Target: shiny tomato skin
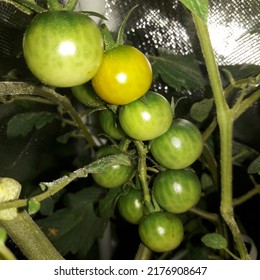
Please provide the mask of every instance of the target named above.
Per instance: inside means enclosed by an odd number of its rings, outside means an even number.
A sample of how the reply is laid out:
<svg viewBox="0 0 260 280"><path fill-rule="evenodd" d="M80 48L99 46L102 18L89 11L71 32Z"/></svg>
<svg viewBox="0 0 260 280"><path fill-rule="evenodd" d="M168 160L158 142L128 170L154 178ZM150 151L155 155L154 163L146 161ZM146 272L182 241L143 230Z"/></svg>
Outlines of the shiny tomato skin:
<svg viewBox="0 0 260 280"><path fill-rule="evenodd" d="M140 222L139 227L139 234L142 241L148 248L155 252L161 252L159 253L170 251L176 249L181 243L183 239L184 233L183 225L179 218L175 215L167 212L154 212L144 217Z"/></svg>
<svg viewBox="0 0 260 280"><path fill-rule="evenodd" d="M177 214L186 212L197 204L201 196L201 185L199 180L196 174L189 170L168 170L158 174L155 179L153 185L153 190L155 198L158 203L162 208L168 212Z"/></svg>
<svg viewBox="0 0 260 280"><path fill-rule="evenodd" d="M118 201L118 209L120 214L124 219L130 223L134 224L138 224L143 216L144 216L143 195L142 190L132 189L130 191L125 194L121 195Z"/></svg>
<svg viewBox="0 0 260 280"><path fill-rule="evenodd" d="M93 86L97 94L102 99L108 103L118 105L128 104L144 95L150 88L152 81L152 69L148 60L144 54L134 47L127 45L121 45L105 52L103 61L98 71L92 80Z"/></svg>
<svg viewBox="0 0 260 280"><path fill-rule="evenodd" d="M33 74L42 82L51 86L58 87L70 87L82 84L90 80L96 73L102 62L104 50L103 45L103 40L99 28L92 19L84 15L70 11L48 11L37 15L28 26L25 32L23 40L23 52L26 63Z"/></svg>
<svg viewBox="0 0 260 280"><path fill-rule="evenodd" d="M200 156L202 152L203 148L203 142L201 134L198 128L194 124L187 120L178 118L180 119L174 119L171 126L168 131L159 137L155 139L150 142L150 149L151 153L156 161L161 165L169 169L182 169L187 167L194 163Z"/></svg>
<svg viewBox="0 0 260 280"><path fill-rule="evenodd" d="M108 166L99 172L97 173L92 173L92 176L95 182L102 187L110 189L122 186L124 184L130 179L134 171L134 170L133 166L128 166L116 164L115 164L111 166ZM97 151L96 155L96 159L99 159L106 156L113 155L121 153L119 149L114 146L104 146Z"/></svg>
<svg viewBox="0 0 260 280"><path fill-rule="evenodd" d="M126 135L124 131L122 129L119 123L119 121L116 117L116 114L110 110L106 109L107 110L103 110L99 111L98 115L99 117L99 122L101 127L106 134L110 137L116 140L122 140Z"/></svg>
<svg viewBox="0 0 260 280"><path fill-rule="evenodd" d="M121 106L119 110L119 121L122 128L128 136L136 140L144 141L153 139L163 134L168 130L171 125L173 116L173 111L169 102L161 95L157 93L149 91L143 98L134 101L126 105Z"/></svg>

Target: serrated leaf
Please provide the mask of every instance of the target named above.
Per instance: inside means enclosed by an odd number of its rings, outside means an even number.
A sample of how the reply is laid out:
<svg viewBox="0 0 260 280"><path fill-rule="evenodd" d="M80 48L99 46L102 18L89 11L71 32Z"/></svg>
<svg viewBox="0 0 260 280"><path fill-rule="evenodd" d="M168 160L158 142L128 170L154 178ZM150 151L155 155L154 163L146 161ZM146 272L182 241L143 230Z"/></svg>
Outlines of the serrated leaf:
<svg viewBox="0 0 260 280"><path fill-rule="evenodd" d="M194 103L191 108L190 113L191 117L195 120L199 122L202 122L207 119L212 108L214 103L212 99L206 99L206 98L201 101Z"/></svg>
<svg viewBox="0 0 260 280"><path fill-rule="evenodd" d="M208 13L208 0L180 0L188 9L199 17L205 22L207 21Z"/></svg>
<svg viewBox="0 0 260 280"><path fill-rule="evenodd" d="M52 122L56 117L56 115L52 113L48 112L27 112L25 113L21 113L14 116L9 120L7 127L7 136L11 138L28 135L34 128L39 129Z"/></svg>
<svg viewBox="0 0 260 280"><path fill-rule="evenodd" d="M215 249L223 249L227 247L227 242L225 238L221 235L217 233L211 233L204 235L201 239L201 241L208 247Z"/></svg>
<svg viewBox="0 0 260 280"><path fill-rule="evenodd" d="M258 173L260 176L260 155L252 162L251 163L248 168L248 173L253 174Z"/></svg>
<svg viewBox="0 0 260 280"><path fill-rule="evenodd" d="M121 188L116 188L108 191L107 195L99 202L99 208L100 214L104 219L108 219L112 217L114 215L114 211L117 199L122 191L121 192Z"/></svg>
<svg viewBox="0 0 260 280"><path fill-rule="evenodd" d="M76 193L70 194L67 197L67 207L54 212L51 216L37 221L37 222L54 245L63 256L70 252L73 254L79 253L85 255L91 247L97 238L101 238L106 225L106 221L100 217L98 217L94 208L94 203L96 203L103 191L101 188L90 187L82 190Z"/></svg>
<svg viewBox="0 0 260 280"><path fill-rule="evenodd" d="M176 55L165 50L159 48L159 56L150 57L151 63L152 61L154 75L157 76L159 75L166 84L173 88L177 91L181 91L183 89L198 89L202 88L206 85L206 81L202 73L200 68L200 64L196 61L194 55Z"/></svg>
<svg viewBox="0 0 260 280"><path fill-rule="evenodd" d="M31 198L30 200L29 198L28 205L28 213L31 215L37 213L40 209L41 205L39 201L38 202L35 198Z"/></svg>

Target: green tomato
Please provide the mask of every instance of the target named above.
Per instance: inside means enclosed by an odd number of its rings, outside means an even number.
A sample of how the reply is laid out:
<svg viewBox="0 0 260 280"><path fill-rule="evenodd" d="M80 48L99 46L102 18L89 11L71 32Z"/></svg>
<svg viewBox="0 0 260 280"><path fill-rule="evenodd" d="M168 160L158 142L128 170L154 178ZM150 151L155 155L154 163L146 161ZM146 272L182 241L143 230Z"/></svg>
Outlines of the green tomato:
<svg viewBox="0 0 260 280"><path fill-rule="evenodd" d="M48 11L37 15L32 21L25 32L23 40L23 51L25 60L32 73L43 83L56 87L70 87L82 84L90 80L97 72L102 62L103 56L103 40L99 28L92 19L84 15L70 11Z"/></svg>
<svg viewBox="0 0 260 280"><path fill-rule="evenodd" d="M153 251L158 252L165 252L176 249L181 243L183 239L184 233L183 225L179 218L173 214L166 212L154 212L146 216L140 221L139 228L139 234L142 241L145 245Z"/></svg>
<svg viewBox="0 0 260 280"><path fill-rule="evenodd" d="M173 111L169 102L161 95L157 93L153 92L148 92L144 97L144 98L136 100L126 105L120 107L119 112L119 121L123 130L124 130L127 135L134 139L144 141L153 139L163 134L168 130L171 125L173 116Z"/></svg>
<svg viewBox="0 0 260 280"><path fill-rule="evenodd" d="M183 119L174 119L171 126L168 131L159 137L155 139L150 142L150 149L151 153L156 161L161 165L169 169L182 169L187 167L194 163L200 156L202 152L203 148L203 142L201 134L198 128L194 124L187 120Z"/></svg>
<svg viewBox="0 0 260 280"><path fill-rule="evenodd" d="M119 187L126 183L132 176L134 171L134 167L132 166L128 166L124 165L114 164L115 165L110 165L104 168L104 169L97 173L92 173L92 176L95 182L99 185L105 188L110 188L108 189ZM104 146L97 151L96 155L96 159L101 159L101 158L106 156L120 154L121 152L119 149L114 146Z"/></svg>
<svg viewBox="0 0 260 280"><path fill-rule="evenodd" d="M128 104L144 95L150 88L152 81L152 69L148 60L144 54L134 47L127 45L121 45L106 52L102 63L98 71L92 80L93 86L97 94L102 99L108 103L118 105Z"/></svg>
<svg viewBox="0 0 260 280"><path fill-rule="evenodd" d="M99 98L96 94L92 87L91 83L84 83L86 84L79 85L71 88L72 92L76 99L86 106L92 108L98 108L102 106L104 106L104 101Z"/></svg>
<svg viewBox="0 0 260 280"><path fill-rule="evenodd" d="M108 110L103 110L99 111L98 115L99 117L99 122L104 132L113 139L120 140L127 136L126 135L122 129L116 117L116 114L112 112L113 111L106 109Z"/></svg>
<svg viewBox="0 0 260 280"><path fill-rule="evenodd" d="M139 190L131 189L128 193L124 194L119 198L118 203L118 209L121 216L127 221L133 224L138 224L144 215L143 198L143 194L141 190Z"/></svg>
<svg viewBox="0 0 260 280"><path fill-rule="evenodd" d="M153 185L153 189L155 198L159 205L165 210L172 213L183 213L195 206L198 202L201 196L201 185L199 180L197 176L194 172L187 170L168 170L158 174L155 179Z"/></svg>

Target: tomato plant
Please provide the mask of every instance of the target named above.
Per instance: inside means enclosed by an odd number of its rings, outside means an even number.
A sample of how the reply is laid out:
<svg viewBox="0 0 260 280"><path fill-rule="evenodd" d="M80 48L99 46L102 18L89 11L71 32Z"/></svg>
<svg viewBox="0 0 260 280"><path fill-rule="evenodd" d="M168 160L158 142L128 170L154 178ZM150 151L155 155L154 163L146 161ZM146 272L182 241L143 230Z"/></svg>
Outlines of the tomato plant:
<svg viewBox="0 0 260 280"><path fill-rule="evenodd" d="M168 251L173 250L179 246L183 239L184 231L182 223L178 217L173 214L166 212L153 212L143 218L140 222L139 227L139 231L140 237L142 241L147 247L156 252L164 252Z"/></svg>
<svg viewBox="0 0 260 280"><path fill-rule="evenodd" d="M201 134L197 127L194 124L187 120L178 118L180 119L174 119L172 124L169 130L158 138L152 140L150 148L152 154L156 161L163 166L170 169L182 169L187 167L194 163L198 159L202 152L203 146L203 142Z"/></svg>
<svg viewBox="0 0 260 280"><path fill-rule="evenodd" d="M249 142L247 132L239 139L236 129L240 126L240 116L256 112L253 107L259 99L259 68L255 65L217 65L207 27L208 1L201 1L200 5L194 5L195 0L180 1L190 10L202 50L194 49L200 44L190 44L185 50L192 48L192 54L180 56L176 47L173 51L158 47L164 36L158 28L152 39L145 28L141 28L146 42L137 42L134 37L125 39L124 29L130 14L125 17L117 33L112 35L104 23L99 28L86 15L92 16L90 11L71 12L76 8L77 0L62 1L54 0L40 1L5 0L1 6L0 45L1 71L0 88L0 133L0 258L57 259L129 259L130 255L137 259L243 259L257 259L259 233L254 226L259 207L259 154L258 131L253 131L256 121L246 117L254 143ZM24 45L14 46L19 40L22 26L34 13L38 13L24 34ZM14 13L13 7L27 13L25 21L19 20L19 30L15 30L13 18L20 19L21 13ZM30 72L24 71L25 61L34 75L43 83L32 83ZM13 47L19 51L24 47L24 61L12 54ZM125 43L129 42L149 53L149 62L143 53ZM7 197L5 191L16 186L12 197ZM128 225L115 214L120 214L125 220L138 226ZM177 110L170 103L166 100L176 100ZM133 36L137 30L130 27L130 32ZM8 42L12 34L20 35ZM40 182L37 191L35 184L38 178ZM162 95L148 90L163 91ZM145 11L145 19L151 19ZM70 53L74 47L78 52ZM54 87L72 87L64 89ZM241 227L246 235L240 232ZM15 255L10 254L14 249Z"/></svg>
<svg viewBox="0 0 260 280"><path fill-rule="evenodd" d="M128 166L116 164L114 164L104 168L103 170L97 173L92 173L92 176L95 182L99 185L105 188L114 188L119 187L124 184L130 179L133 174L133 172L134 168L132 166ZM96 158L99 159L106 156L118 154L122 152L117 148L113 146L104 146L98 150L96 154Z"/></svg>
<svg viewBox="0 0 260 280"><path fill-rule="evenodd" d="M26 63L33 74L42 82L49 85L57 87L70 87L82 84L91 79L96 73L101 64L103 57L103 40L98 27L93 20L83 14L79 14L71 11L48 11L37 15L32 21L26 30L24 35L23 46L23 52Z"/></svg>
<svg viewBox="0 0 260 280"><path fill-rule="evenodd" d="M167 131L171 125L173 116L173 111L168 101L161 95L157 93L153 92L149 92L142 98L134 101L129 104L121 106L119 110L119 119L121 126L127 135L134 139L141 140L143 141L153 139L161 135Z"/></svg>
<svg viewBox="0 0 260 280"><path fill-rule="evenodd" d="M173 213L181 213L185 212L197 204L201 196L201 185L199 180L197 176L193 171L187 170L168 170L158 174L155 179L153 185L154 196L161 207L167 211Z"/></svg>
<svg viewBox="0 0 260 280"><path fill-rule="evenodd" d="M152 81L152 70L148 60L144 54L134 47L127 45L121 45L119 46L107 51L104 55L103 61L98 71L92 79L93 86L97 94L102 99L111 104L121 105L130 103L144 95L150 88Z"/></svg>
<svg viewBox="0 0 260 280"><path fill-rule="evenodd" d="M126 194L122 194L119 199L118 202L118 208L119 212L124 219L129 222L133 224L138 224L144 215L143 194L141 190L134 189L130 189Z"/></svg>
<svg viewBox="0 0 260 280"><path fill-rule="evenodd" d="M117 118L115 113L108 109L104 110L101 110L99 113L99 121L102 128L107 135L114 139L120 140L124 138L126 135L124 131L122 129Z"/></svg>

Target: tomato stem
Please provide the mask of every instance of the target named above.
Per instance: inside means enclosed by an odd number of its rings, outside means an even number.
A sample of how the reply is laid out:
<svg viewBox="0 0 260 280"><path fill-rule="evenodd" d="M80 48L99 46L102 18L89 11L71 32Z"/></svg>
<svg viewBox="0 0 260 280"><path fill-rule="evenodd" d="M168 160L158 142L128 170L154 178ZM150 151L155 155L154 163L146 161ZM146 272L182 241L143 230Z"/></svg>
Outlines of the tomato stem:
<svg viewBox="0 0 260 280"><path fill-rule="evenodd" d="M139 176L141 183L143 192L144 200L148 202L149 203L151 203L151 198L147 181L147 171L146 160L147 148L143 143L142 141L136 141L134 142L137 148L139 156L138 163L138 170Z"/></svg>
<svg viewBox="0 0 260 280"><path fill-rule="evenodd" d="M152 254L151 250L145 246L145 245L141 243L139 246L138 250L135 257L135 260L149 260L151 258L151 254Z"/></svg>
<svg viewBox="0 0 260 280"><path fill-rule="evenodd" d="M26 211L23 211L18 213L17 217L11 220L0 220L0 225L6 230L8 234L11 238L19 247L22 252L28 259L35 260L63 260L63 257L59 253L41 230Z"/></svg>
<svg viewBox="0 0 260 280"><path fill-rule="evenodd" d="M233 204L232 195L233 197L232 186L232 144L233 122L233 115L226 102L220 77L209 35L207 25L197 16L193 13L193 17L206 65L215 101L217 117L220 133L220 150L221 148L220 157L221 183L221 196L220 211L223 218L231 231L238 251L242 259L250 259L239 229L234 217Z"/></svg>

